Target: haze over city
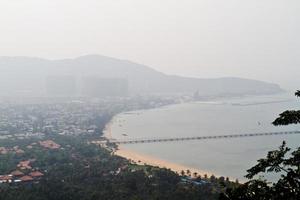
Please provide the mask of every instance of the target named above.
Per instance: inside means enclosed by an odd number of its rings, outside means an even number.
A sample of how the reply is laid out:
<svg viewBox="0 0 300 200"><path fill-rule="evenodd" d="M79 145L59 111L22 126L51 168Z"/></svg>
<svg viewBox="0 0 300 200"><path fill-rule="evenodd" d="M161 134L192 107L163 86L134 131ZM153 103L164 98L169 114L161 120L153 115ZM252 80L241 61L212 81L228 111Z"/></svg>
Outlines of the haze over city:
<svg viewBox="0 0 300 200"><path fill-rule="evenodd" d="M25 1L15 0L0 0L0 21L1 27L0 44L0 56L22 56L39 57L53 59L72 58L89 54L98 54L132 61L150 66L164 73L206 78L227 77L239 77L257 79L277 83L289 90L295 90L295 84L300 84L297 76L300 72L299 64L300 32L299 15L300 3L296 0L285 1L281 0L256 0L248 1L230 0L226 1L218 0L195 0L177 1L167 0L163 1L131 0L124 1L118 0L113 1L107 0L29 0Z"/></svg>
<svg viewBox="0 0 300 200"><path fill-rule="evenodd" d="M0 200L260 200L300 200L300 78L300 0L0 0Z"/></svg>

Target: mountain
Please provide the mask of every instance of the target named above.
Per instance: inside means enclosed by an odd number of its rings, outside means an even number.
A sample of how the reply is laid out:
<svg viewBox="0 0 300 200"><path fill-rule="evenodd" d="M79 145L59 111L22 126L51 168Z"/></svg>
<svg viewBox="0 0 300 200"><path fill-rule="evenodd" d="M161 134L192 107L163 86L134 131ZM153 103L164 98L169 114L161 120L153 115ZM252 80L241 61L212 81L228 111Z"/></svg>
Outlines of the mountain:
<svg viewBox="0 0 300 200"><path fill-rule="evenodd" d="M260 81L238 78L224 78L208 79L192 78L169 75L159 72L146 66L129 61L123 60L97 55L90 55L72 59L54 60L26 57L0 57L0 95L10 96L11 95L76 95L93 95L93 93L101 90L103 95L110 95L110 91L114 91L114 94L141 94L192 94L198 91L199 95L224 95L228 94L233 95L254 95L279 93L283 90L277 85Z"/></svg>

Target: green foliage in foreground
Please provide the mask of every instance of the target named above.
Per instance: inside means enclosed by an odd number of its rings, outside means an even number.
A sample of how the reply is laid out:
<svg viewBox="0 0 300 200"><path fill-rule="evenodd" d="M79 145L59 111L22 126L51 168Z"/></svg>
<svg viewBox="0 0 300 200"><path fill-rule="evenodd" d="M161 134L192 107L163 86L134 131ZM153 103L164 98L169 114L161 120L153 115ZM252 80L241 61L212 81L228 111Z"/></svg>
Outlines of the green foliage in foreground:
<svg viewBox="0 0 300 200"><path fill-rule="evenodd" d="M258 160L258 164L253 167L247 171L249 173L245 176L251 180L235 188L228 189L226 193L220 195L220 200L300 200L300 147L294 151L290 153L291 149L287 147L284 141L278 150L270 151L266 158ZM275 125L281 125L296 124L300 123L300 111L285 111L272 123ZM277 182L271 183L261 179L262 178L257 179L253 178L257 175L260 175L266 173L279 174L280 176ZM298 97L300 97L300 91L298 91L294 94Z"/></svg>
<svg viewBox="0 0 300 200"><path fill-rule="evenodd" d="M280 114L279 117L272 123L276 126L283 125L295 124L299 124L300 122L300 110L289 110ZM300 97L300 90L298 90L295 94L295 96Z"/></svg>
<svg viewBox="0 0 300 200"><path fill-rule="evenodd" d="M300 200L300 147L296 150L290 153L290 148L286 147L285 141L283 143L278 150L270 151L266 158L258 160L258 164L253 167L247 171L249 173L245 176L252 180L234 189L228 189L226 194L222 194L220 198L222 200ZM260 175L262 173L275 173L281 175L278 181L274 183L267 182L266 180L258 179L253 179L256 175Z"/></svg>

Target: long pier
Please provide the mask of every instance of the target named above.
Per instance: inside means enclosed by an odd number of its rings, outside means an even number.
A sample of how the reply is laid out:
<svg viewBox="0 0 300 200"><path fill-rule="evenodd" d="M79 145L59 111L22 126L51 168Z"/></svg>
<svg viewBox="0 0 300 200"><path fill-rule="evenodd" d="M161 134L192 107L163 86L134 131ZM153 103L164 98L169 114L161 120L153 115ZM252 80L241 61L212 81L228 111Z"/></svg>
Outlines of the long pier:
<svg viewBox="0 0 300 200"><path fill-rule="evenodd" d="M199 140L203 140L222 139L239 138L248 137L252 137L267 136L286 135L291 135L300 134L300 131L283 131L281 132L272 132L258 133L238 134L223 135L203 136L184 137L164 138L137 139L119 140L111 139L110 138L109 143L120 144L130 144L149 143L154 143L171 142L186 141Z"/></svg>

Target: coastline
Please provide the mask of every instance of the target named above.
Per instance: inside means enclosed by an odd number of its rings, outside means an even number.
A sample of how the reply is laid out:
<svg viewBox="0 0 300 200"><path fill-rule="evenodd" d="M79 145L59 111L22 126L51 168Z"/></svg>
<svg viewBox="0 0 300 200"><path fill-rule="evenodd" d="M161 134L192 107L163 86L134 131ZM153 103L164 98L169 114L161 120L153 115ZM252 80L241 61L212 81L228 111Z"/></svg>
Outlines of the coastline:
<svg viewBox="0 0 300 200"><path fill-rule="evenodd" d="M119 156L126 158L128 160L132 160L132 162L141 165L147 164L148 165L157 166L161 168L165 168L169 169L180 174L182 170L186 171L188 169L192 174L195 172L202 176L206 174L209 176L213 174L217 177L224 176L224 174L220 174L216 171L209 171L212 169L208 169L208 171L202 170L196 167L186 166L185 163L178 163L161 159L157 155L153 156L145 154L136 150L131 150L131 148L126 145L119 145L116 147L120 149L113 149L114 153ZM273 104L275 100L267 101L274 95L250 95L250 97L263 97L263 99L251 99L235 105L242 106L246 104L245 106L260 104L263 100L263 104ZM122 114L127 112L122 112L112 117L112 119L107 123L103 132L103 137L108 140L113 139L112 127L116 122L117 117ZM242 183L247 181L242 174L239 178L232 176L228 176L231 181L239 180L241 184ZM196 104L200 103L209 104L214 104L217 102L211 101L193 101L191 102L184 102L187 103ZM278 99L279 97L280 101L279 102L289 101L284 99L286 99L286 95L275 98ZM126 111L129 112L135 112L138 110ZM168 106L179 105L177 104L166 105ZM141 109L137 111L142 111L145 109ZM253 100L255 104L251 103Z"/></svg>
<svg viewBox="0 0 300 200"><path fill-rule="evenodd" d="M104 130L103 131L103 137L104 137L108 140L112 139L112 133L111 128L113 121L115 117L115 115L105 126Z"/></svg>
<svg viewBox="0 0 300 200"><path fill-rule="evenodd" d="M197 176L201 176L202 177L206 176L210 177L213 173L190 167L171 162L165 160L159 159L155 157L130 150L124 147L119 145L117 151L116 149L115 155L125 158L139 165L149 165L161 168L164 168L169 169L174 172L180 174L183 170L185 174L188 169L193 177L193 173L197 173Z"/></svg>
<svg viewBox="0 0 300 200"><path fill-rule="evenodd" d="M181 174L182 170L185 172L189 170L192 176L195 172L199 177L199 175L203 177L206 176L210 177L212 175L217 176L217 175L210 172L195 168L175 163L164 160L148 155L138 152L130 150L122 145L118 145L118 147L114 153L114 154L127 159L128 160L139 165L149 165L158 167L162 168L166 168L176 173ZM107 123L103 132L103 137L107 138L108 140L113 138L112 137L112 132L111 127L116 116L114 116L109 123Z"/></svg>

